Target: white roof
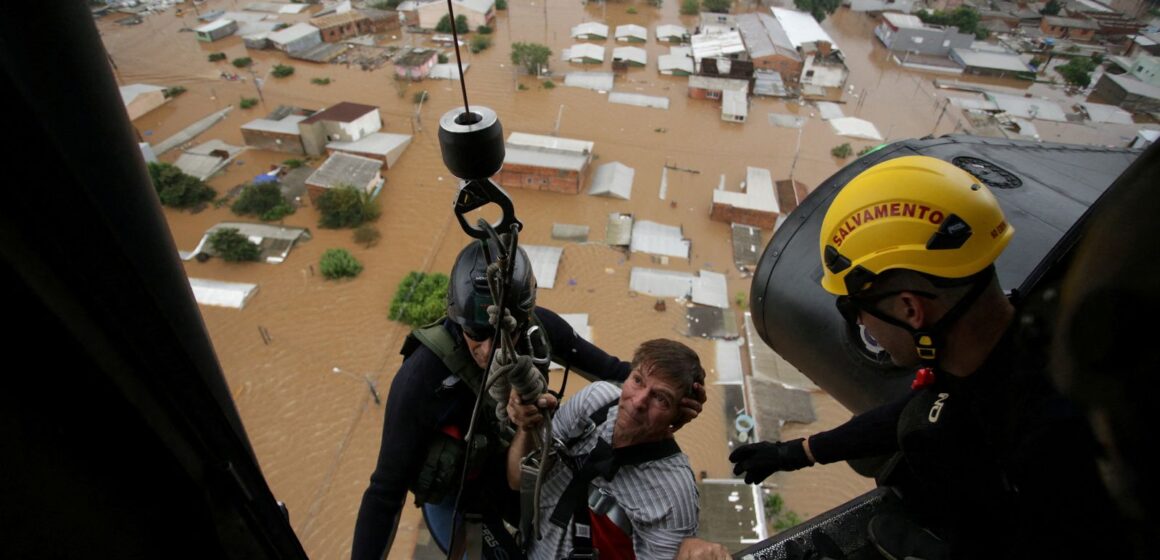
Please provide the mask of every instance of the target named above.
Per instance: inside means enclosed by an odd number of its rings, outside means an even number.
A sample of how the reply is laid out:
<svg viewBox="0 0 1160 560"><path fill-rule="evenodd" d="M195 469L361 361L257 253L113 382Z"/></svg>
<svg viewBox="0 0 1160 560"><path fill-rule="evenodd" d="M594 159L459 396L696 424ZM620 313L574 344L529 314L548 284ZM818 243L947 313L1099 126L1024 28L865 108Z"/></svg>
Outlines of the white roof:
<svg viewBox="0 0 1160 560"><path fill-rule="evenodd" d="M341 152L335 152L306 180L308 184L324 186L330 188L342 184L351 185L360 188L369 184L380 175L383 163L378 160Z"/></svg>
<svg viewBox="0 0 1160 560"><path fill-rule="evenodd" d="M689 77L688 85L692 88L698 88L711 90L730 91L747 91L748 87L748 81L743 79L734 79L711 76L693 75Z"/></svg>
<svg viewBox="0 0 1160 560"><path fill-rule="evenodd" d="M647 64L647 53L643 48L628 46L623 47L617 47L613 49L612 56L613 60L619 60L633 62L642 65Z"/></svg>
<svg viewBox="0 0 1160 560"><path fill-rule="evenodd" d="M280 120L256 119L245 124L240 128L259 131L280 133L287 134L300 134L298 123L306 119L308 117L297 115L289 115Z"/></svg>
<svg viewBox="0 0 1160 560"><path fill-rule="evenodd" d="M667 97L653 96L643 94L620 92L609 92L609 102L614 103L662 109L668 110L670 102Z"/></svg>
<svg viewBox="0 0 1160 560"><path fill-rule="evenodd" d="M352 142L329 142L326 147L339 151L354 152L361 154L373 154L386 157L388 166L393 166L395 162L412 140L412 136L407 134L376 132Z"/></svg>
<svg viewBox="0 0 1160 560"><path fill-rule="evenodd" d="M271 33L267 38L272 42L279 44L287 44L310 35L319 33L318 28L307 23L298 23L290 27Z"/></svg>
<svg viewBox="0 0 1160 560"><path fill-rule="evenodd" d="M694 66L693 59L689 56L685 54L663 54L658 57L658 71L664 73L679 70L692 74L694 70Z"/></svg>
<svg viewBox="0 0 1160 560"><path fill-rule="evenodd" d="M714 272L702 269L699 276L693 283L691 290L691 299L695 303L726 309L730 306L729 302L727 282L724 274Z"/></svg>
<svg viewBox="0 0 1160 560"><path fill-rule="evenodd" d="M874 141L882 141L883 139L874 124L865 120L853 117L844 117L833 119L828 121L837 135Z"/></svg>
<svg viewBox="0 0 1160 560"><path fill-rule="evenodd" d="M495 3L495 0L453 0L454 4L464 7L483 14L491 10Z"/></svg>
<svg viewBox="0 0 1160 560"><path fill-rule="evenodd" d="M787 114L769 113L768 115L768 119L770 123L776 126L786 128L803 128L805 121L805 117Z"/></svg>
<svg viewBox="0 0 1160 560"><path fill-rule="evenodd" d="M1083 6L1085 11L1104 12L1113 12L1112 8L1091 0L1072 0L1075 2Z"/></svg>
<svg viewBox="0 0 1160 560"><path fill-rule="evenodd" d="M434 65L428 75L428 78L439 79L457 80L460 78L457 63L444 63ZM466 73L470 67L469 63L463 62L463 72Z"/></svg>
<svg viewBox="0 0 1160 560"><path fill-rule="evenodd" d="M817 21L810 14L782 8L774 7L770 9L785 31L790 41L795 47L799 47L806 43L821 41L829 42L835 50L839 50L837 45L829 35L825 32Z"/></svg>
<svg viewBox="0 0 1160 560"><path fill-rule="evenodd" d="M600 195L618 198L625 200L630 200L635 173L634 169L619 162L610 162L598 166L594 172L588 194L595 196Z"/></svg>
<svg viewBox="0 0 1160 560"><path fill-rule="evenodd" d="M121 95L124 104L128 105L138 96L144 93L159 91L163 91L167 88L149 84L137 83L119 87L119 91Z"/></svg>
<svg viewBox="0 0 1160 560"><path fill-rule="evenodd" d="M631 24L624 24L616 27L615 35L618 41L621 40L626 40L630 38L639 38L647 41L647 29L639 25Z"/></svg>
<svg viewBox="0 0 1160 560"><path fill-rule="evenodd" d="M669 50L669 54L679 56L692 57L692 50L691 46L671 46Z"/></svg>
<svg viewBox="0 0 1160 560"><path fill-rule="evenodd" d="M207 33L223 28L235 23L232 19L220 18L218 19L195 29L196 32Z"/></svg>
<svg viewBox="0 0 1160 560"><path fill-rule="evenodd" d="M224 159L206 154L199 154L186 152L178 156L174 163L183 173L204 181L223 167L232 159L232 156Z"/></svg>
<svg viewBox="0 0 1160 560"><path fill-rule="evenodd" d="M631 251L683 258L688 259L690 245L690 241L683 238L681 228L644 220L634 222L630 247Z"/></svg>
<svg viewBox="0 0 1160 560"><path fill-rule="evenodd" d="M742 384L742 363L740 345L740 340L723 340L717 339L714 344L716 384Z"/></svg>
<svg viewBox="0 0 1160 560"><path fill-rule="evenodd" d="M1137 132L1138 136L1148 141L1155 141L1160 139L1160 130L1152 129L1142 129Z"/></svg>
<svg viewBox="0 0 1160 560"><path fill-rule="evenodd" d="M736 120L732 117L739 116L746 119L748 114L747 92L735 90L724 90L722 96L722 106L721 110L722 118L727 118L727 120Z"/></svg>
<svg viewBox="0 0 1160 560"><path fill-rule="evenodd" d="M574 72L566 74L564 82L566 86L577 87L599 91L608 91L613 88L614 78L613 73L603 72Z"/></svg>
<svg viewBox="0 0 1160 560"><path fill-rule="evenodd" d="M848 74L848 69L842 65L826 64L818 64L815 55L810 55L806 57L806 61L803 66L801 82L804 85L811 85L821 87L842 87ZM812 76L807 75L812 71Z"/></svg>
<svg viewBox="0 0 1160 560"><path fill-rule="evenodd" d="M745 192L735 192L718 189L713 190L713 203L727 204L734 207L772 213L780 212L771 173L768 169L751 167L747 167Z"/></svg>
<svg viewBox="0 0 1160 560"><path fill-rule="evenodd" d="M1035 119L1059 122L1066 122L1066 115L1059 105L1053 102L1041 99L1027 98L1020 96L991 93L985 94L998 105L999 109L1005 112L1010 116L1028 119Z"/></svg>
<svg viewBox="0 0 1160 560"><path fill-rule="evenodd" d="M581 170L589 163L594 142L518 133L512 133L506 143L504 163L577 171Z"/></svg>
<svg viewBox="0 0 1160 560"><path fill-rule="evenodd" d="M921 19L914 15L889 12L885 12L881 16L896 28L924 28L925 26Z"/></svg>
<svg viewBox="0 0 1160 560"><path fill-rule="evenodd" d="M655 31L655 35L658 40L662 39L666 39L670 37L681 37L687 34L688 30L682 26L669 24L661 24L656 26Z"/></svg>
<svg viewBox="0 0 1160 560"><path fill-rule="evenodd" d="M952 50L956 56L968 66L1012 71L1017 72L1033 72L1032 68L1017 54L989 51L981 51L973 49L956 48Z"/></svg>
<svg viewBox="0 0 1160 560"><path fill-rule="evenodd" d="M999 107L995 102L990 100L948 96L948 98L952 104L959 108L971 110L994 111L998 111Z"/></svg>
<svg viewBox="0 0 1160 560"><path fill-rule="evenodd" d="M575 38L581 35L596 35L602 37L607 37L609 29L607 25L599 22L584 22L571 28L571 36Z"/></svg>
<svg viewBox="0 0 1160 560"><path fill-rule="evenodd" d="M630 284L629 289L634 292L643 293L658 297L686 298L690 294L695 278L692 273L637 267L633 267L630 272Z"/></svg>
<svg viewBox="0 0 1160 560"><path fill-rule="evenodd" d="M512 132L507 139L507 146L520 146L549 149L570 152L587 155L591 153L595 142L549 136Z"/></svg>
<svg viewBox="0 0 1160 560"><path fill-rule="evenodd" d="M563 51L563 59L570 61L577 61L585 59L590 59L603 61L605 56L605 47L586 43L574 45Z"/></svg>
<svg viewBox="0 0 1160 560"><path fill-rule="evenodd" d="M259 289L257 284L227 282L207 279L189 278L189 282L191 286L196 300L198 304L238 309L242 309L247 301Z"/></svg>
<svg viewBox="0 0 1160 560"><path fill-rule="evenodd" d="M1130 113L1116 106L1110 105L1091 103L1080 103L1081 106L1093 122L1102 123L1111 123L1132 125L1134 122Z"/></svg>
<svg viewBox="0 0 1160 560"><path fill-rule="evenodd" d="M745 52L745 47L739 31L731 31L726 33L709 35L703 34L694 35L691 39L692 57L697 61L707 57L727 57L731 55Z"/></svg>
<svg viewBox="0 0 1160 560"><path fill-rule="evenodd" d="M817 102L816 104L823 120L829 120L835 118L842 118L844 115L840 107L836 103L828 102Z"/></svg>
<svg viewBox="0 0 1160 560"><path fill-rule="evenodd" d="M531 263L537 286L542 289L550 289L554 287L563 248L559 247L521 244L519 246L525 250Z"/></svg>

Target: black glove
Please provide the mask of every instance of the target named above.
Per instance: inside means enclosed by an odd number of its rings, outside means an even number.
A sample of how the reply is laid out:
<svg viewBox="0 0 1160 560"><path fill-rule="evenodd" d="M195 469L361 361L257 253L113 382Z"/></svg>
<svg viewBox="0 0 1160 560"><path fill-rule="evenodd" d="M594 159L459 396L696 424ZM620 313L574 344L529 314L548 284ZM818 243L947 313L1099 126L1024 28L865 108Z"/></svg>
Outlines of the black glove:
<svg viewBox="0 0 1160 560"><path fill-rule="evenodd" d="M745 482L749 484L757 484L776 472L797 470L814 464L806 455L802 438L786 442L762 442L740 446L730 454L729 460L736 464L733 471L736 476L744 475Z"/></svg>

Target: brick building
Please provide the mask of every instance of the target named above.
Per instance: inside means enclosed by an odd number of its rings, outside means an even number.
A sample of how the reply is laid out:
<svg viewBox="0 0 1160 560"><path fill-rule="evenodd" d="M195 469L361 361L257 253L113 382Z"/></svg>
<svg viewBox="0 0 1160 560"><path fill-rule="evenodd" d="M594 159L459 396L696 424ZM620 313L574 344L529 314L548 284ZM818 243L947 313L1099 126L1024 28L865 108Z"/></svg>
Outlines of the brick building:
<svg viewBox="0 0 1160 560"><path fill-rule="evenodd" d="M507 188L518 188L576 194L580 192L587 180L592 160L593 142L571 139L512 132L507 141L505 147L506 152L503 166L495 178L500 185Z"/></svg>

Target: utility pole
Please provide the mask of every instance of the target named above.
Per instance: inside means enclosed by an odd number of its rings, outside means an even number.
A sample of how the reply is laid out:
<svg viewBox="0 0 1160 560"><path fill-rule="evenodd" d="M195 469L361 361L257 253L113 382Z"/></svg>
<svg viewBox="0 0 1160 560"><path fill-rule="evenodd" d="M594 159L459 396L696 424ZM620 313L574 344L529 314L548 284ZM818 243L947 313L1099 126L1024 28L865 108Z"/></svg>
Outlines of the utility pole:
<svg viewBox="0 0 1160 560"><path fill-rule="evenodd" d="M798 129L797 139L793 161L792 160L789 176L791 183L794 179L794 174L799 156L800 153L801 141L805 125L803 121L801 125Z"/></svg>
<svg viewBox="0 0 1160 560"><path fill-rule="evenodd" d="M945 114L949 106L950 102L949 96L945 101L944 105L931 131L931 135L934 135L941 120Z"/></svg>

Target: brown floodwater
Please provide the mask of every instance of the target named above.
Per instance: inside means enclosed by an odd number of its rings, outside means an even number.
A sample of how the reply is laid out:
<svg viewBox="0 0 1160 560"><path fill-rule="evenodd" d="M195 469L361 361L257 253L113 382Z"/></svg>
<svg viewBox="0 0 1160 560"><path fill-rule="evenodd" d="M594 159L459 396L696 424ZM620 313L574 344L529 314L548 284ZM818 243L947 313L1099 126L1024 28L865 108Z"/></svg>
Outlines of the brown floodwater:
<svg viewBox="0 0 1160 560"><path fill-rule="evenodd" d="M317 109L344 100L379 106L387 132L414 133L413 143L387 177L382 195L381 242L370 250L354 244L349 231L317 230L317 212L308 207L285 219L285 224L312 228L314 239L298 246L283 265L188 262L189 276L259 284L260 291L243 310L202 307L204 318L250 439L274 494L288 505L292 525L312 558L349 557L354 520L378 451L383 414L359 379L332 373L333 368L370 377L385 392L401 362L398 351L407 329L387 319L388 303L398 282L411 270L446 271L466 239L449 212L458 185L442 164L437 139L438 117L461 104L458 82L436 80L397 87L389 67L374 71L289 60L297 71L287 79L266 78L262 104L250 110L236 109L196 141L219 139L241 146L240 125L283 104ZM596 164L617 160L637 170L631 201L516 190L511 193L524 228L521 242L565 247L555 289L540 291L540 303L561 313L588 313L596 344L624 358L644 339L680 336L680 305L654 312L653 298L628 292L629 270L635 265L684 271L713 270L727 274L730 294L749 292L749 282L733 268L728 225L708 220L712 192L723 174L729 189L737 189L748 165L769 168L776 179L788 178L799 131L769 125L767 112L808 116L794 175L812 188L847 163L829 156L831 147L849 141L857 149L873 143L837 137L812 106L765 98L753 99L747 124L723 123L717 102L687 98L686 79L658 75L655 60L668 46L647 42L650 63L617 79L615 90L668 97L669 111L613 104L597 92L567 87L543 88L534 78L516 76L508 59L510 41L546 42L556 54L552 71L611 70L611 64L585 68L558 62L558 52L571 45L570 26L597 19L609 24L638 23L652 30L658 22L695 26L694 18L679 16L675 0L656 10L645 3L583 4L570 0L509 0L509 9L499 14L491 50L465 55L469 100L496 110L506 130L550 135L559 122L559 136L595 141ZM183 20L168 12L146 17L140 26L120 27L108 16L97 23L122 85L140 82L187 87L186 94L133 122L144 139L155 144L212 112L257 94L252 76L225 63L207 62L209 52L254 58L258 78L286 59L278 52L247 52L237 36L206 45L180 29L198 25L189 10ZM870 119L889 140L950 133L967 122L950 112L940 120L941 96L930 83L938 76L898 69L872 36L873 18L842 9L823 24L850 59L852 88L842 107L847 115ZM632 212L636 217L682 227L692 244L692 256L661 265L642 254L627 255L600 244L609 212ZM803 514L817 514L873 487L843 464L777 477L787 508ZM711 384L705 413L677 435L695 470L717 479L731 476L723 434L726 423L721 389ZM210 208L196 214L165 210L178 249L191 250L209 226L235 217L225 208ZM210 183L221 193L290 157L284 154L248 150ZM331 247L350 248L366 269L353 281L329 282L315 274L320 253ZM786 427L787 435L801 435L848 420L850 414L828 396L817 394L818 423ZM422 523L415 508L407 508L391 556L409 557ZM562 244L549 238L553 222L589 225L592 243ZM1119 136L1097 128L1057 126L1040 131L1101 144ZM714 361L712 341L684 338L710 366ZM666 199L659 199L662 168L667 164L697 172L669 171ZM412 96L422 89L431 94L416 119ZM210 0L203 9L238 9L234 2ZM400 35L394 44L424 44L425 36ZM246 81L222 80L222 71L241 74ZM330 86L312 85L314 77L331 78ZM1034 85L1036 95L1052 94L1050 87ZM265 345L258 328L266 328L273 340Z"/></svg>

